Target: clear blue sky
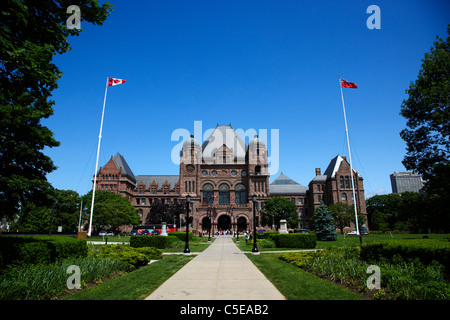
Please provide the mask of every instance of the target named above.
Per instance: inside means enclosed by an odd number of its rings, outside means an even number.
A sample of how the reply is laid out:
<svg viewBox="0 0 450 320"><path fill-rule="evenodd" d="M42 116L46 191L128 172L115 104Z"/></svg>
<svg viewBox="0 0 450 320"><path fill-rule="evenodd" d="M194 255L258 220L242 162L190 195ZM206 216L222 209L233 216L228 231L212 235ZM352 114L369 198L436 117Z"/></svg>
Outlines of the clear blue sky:
<svg viewBox="0 0 450 320"><path fill-rule="evenodd" d="M113 0L114 10L103 26L94 26L82 21L83 33L70 39L72 50L53 59L63 74L53 95L55 103L53 116L42 122L54 132L62 146L44 150L59 168L47 177L57 189L71 189L85 195L92 186L106 76L128 80L125 84L109 88L107 99L99 162L103 166L117 151L122 154L135 174L179 174L179 167L171 162L171 151L180 141L171 141L172 131L181 128L194 132L194 121L202 121L203 132L220 124L243 129L268 130L269 156L271 150L270 131L279 129L279 170L271 176L270 182L282 172L305 186L314 178L316 166L324 170L336 154L348 155L338 76L357 84L359 89L344 89L344 94L354 167L365 179L366 197L391 192L389 174L406 170L401 162L405 154L405 144L399 135L407 122L399 114L405 91L417 77L423 56L431 47L436 35L445 36L450 17L450 3L446 1L303 1L281 0L133 1ZM374 3L381 9L381 29L368 30L366 8Z"/></svg>

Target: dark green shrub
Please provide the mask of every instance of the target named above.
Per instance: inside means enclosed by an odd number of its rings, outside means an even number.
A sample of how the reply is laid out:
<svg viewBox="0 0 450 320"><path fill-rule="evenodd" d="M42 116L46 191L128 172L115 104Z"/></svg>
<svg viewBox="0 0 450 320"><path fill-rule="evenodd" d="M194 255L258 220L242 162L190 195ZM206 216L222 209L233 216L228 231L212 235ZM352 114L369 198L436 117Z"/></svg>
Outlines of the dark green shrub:
<svg viewBox="0 0 450 320"><path fill-rule="evenodd" d="M276 235L280 233L277 231L264 231L263 235L262 236L263 239L271 239L269 238L273 235Z"/></svg>
<svg viewBox="0 0 450 320"><path fill-rule="evenodd" d="M271 235L270 239L274 241L277 248L297 248L310 249L315 248L316 244L316 235L311 233L310 234L296 233L291 234L285 234Z"/></svg>
<svg viewBox="0 0 450 320"><path fill-rule="evenodd" d="M177 238L181 241L185 241L186 236L186 232L176 231L175 232L171 232L170 231L169 236L174 236L179 237ZM189 240L192 240L193 234L192 236L192 232L189 232Z"/></svg>
<svg viewBox="0 0 450 320"><path fill-rule="evenodd" d="M281 254L278 258L282 260L292 264L300 268L304 266L305 262L305 261L310 260L314 258L314 252L293 252L289 253Z"/></svg>
<svg viewBox="0 0 450 320"><path fill-rule="evenodd" d="M27 264L48 263L52 263L52 252L50 247L49 249L49 244L46 242L40 241L38 242L32 242L24 243L18 247L18 253L21 258L20 264Z"/></svg>
<svg viewBox="0 0 450 320"><path fill-rule="evenodd" d="M171 232L169 236L166 236L166 239L165 248L171 248L177 245L180 241L180 239L176 236L171 235ZM183 242L184 244L184 239Z"/></svg>
<svg viewBox="0 0 450 320"><path fill-rule="evenodd" d="M54 237L31 237L9 236L7 237L0 237L0 252L2 267L11 264L19 265L23 264L46 263L50 263L73 257L87 257L88 249L86 240L67 237L56 236Z"/></svg>
<svg viewBox="0 0 450 320"><path fill-rule="evenodd" d="M52 238L48 237L49 239L47 240L52 251L53 257L54 255L53 261L59 261L68 258L76 258L87 257L88 252L87 241L84 239L79 239L68 237L58 237Z"/></svg>
<svg viewBox="0 0 450 320"><path fill-rule="evenodd" d="M158 260L162 258L162 253L159 249L151 247L143 247L141 248L135 248L138 252L143 254L146 255L149 260Z"/></svg>
<svg viewBox="0 0 450 320"><path fill-rule="evenodd" d="M151 260L156 260L161 259L162 252L154 247L146 247L136 248L118 245L110 245L108 246L103 246L100 251L101 251L101 255L107 257L127 263L135 268L146 265Z"/></svg>
<svg viewBox="0 0 450 320"><path fill-rule="evenodd" d="M261 239L263 240L258 240L257 243L258 248L275 248L275 242L273 240L269 239Z"/></svg>
<svg viewBox="0 0 450 320"><path fill-rule="evenodd" d="M443 239L404 239L400 240L393 240L374 242L361 245L361 251L360 256L362 260L369 261L378 261L383 260L392 261L400 258L406 261L411 261L416 259L428 266L432 261L436 261L444 266L447 274L449 273L450 267L450 241Z"/></svg>
<svg viewBox="0 0 450 320"><path fill-rule="evenodd" d="M172 248L176 244L180 242L179 236L173 236L171 232L169 236L159 236L161 235L153 236L146 236L148 235L140 236L132 236L130 239L130 246L135 248L144 247L152 247L160 249L168 248Z"/></svg>

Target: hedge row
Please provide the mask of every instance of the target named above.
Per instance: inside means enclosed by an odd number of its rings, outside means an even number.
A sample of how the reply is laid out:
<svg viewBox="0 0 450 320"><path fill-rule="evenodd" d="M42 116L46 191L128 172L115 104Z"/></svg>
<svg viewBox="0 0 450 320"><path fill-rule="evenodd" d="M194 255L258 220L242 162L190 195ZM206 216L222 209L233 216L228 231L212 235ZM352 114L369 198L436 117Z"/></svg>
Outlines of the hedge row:
<svg viewBox="0 0 450 320"><path fill-rule="evenodd" d="M260 237L264 239L269 239L271 236L279 234L279 232L277 231L264 231L263 235Z"/></svg>
<svg viewBox="0 0 450 320"><path fill-rule="evenodd" d="M171 232L168 236L164 236L158 235L153 236L143 235L131 236L130 241L130 246L135 248L148 247L153 247L158 249L162 249L166 248L171 247L171 244L175 242L184 241L184 237L180 241L180 235L172 235L176 232ZM190 239L192 236L190 233Z"/></svg>
<svg viewBox="0 0 450 320"><path fill-rule="evenodd" d="M403 239L399 240L394 240L374 242L362 245L360 255L361 259L368 261L377 261L385 259L385 260L392 261L396 256L401 258L406 261L418 259L423 263L427 265L431 263L431 261L436 261L445 266L446 272L448 273L450 269L450 241L447 239Z"/></svg>
<svg viewBox="0 0 450 320"><path fill-rule="evenodd" d="M297 233L289 234L276 234L270 235L269 239L274 241L277 248L295 248L310 249L315 248L317 239L316 240L316 235L312 233L309 234Z"/></svg>
<svg viewBox="0 0 450 320"><path fill-rule="evenodd" d="M87 257L88 249L86 240L60 236L56 237L35 237L9 236L7 237L0 237L0 266L4 266L12 264L17 265L44 263L51 263L68 258Z"/></svg>
<svg viewBox="0 0 450 320"><path fill-rule="evenodd" d="M178 237L180 241L185 241L186 236L186 232L176 231L172 232L171 233L170 231L169 236L174 236ZM192 240L192 232L189 232L189 240Z"/></svg>

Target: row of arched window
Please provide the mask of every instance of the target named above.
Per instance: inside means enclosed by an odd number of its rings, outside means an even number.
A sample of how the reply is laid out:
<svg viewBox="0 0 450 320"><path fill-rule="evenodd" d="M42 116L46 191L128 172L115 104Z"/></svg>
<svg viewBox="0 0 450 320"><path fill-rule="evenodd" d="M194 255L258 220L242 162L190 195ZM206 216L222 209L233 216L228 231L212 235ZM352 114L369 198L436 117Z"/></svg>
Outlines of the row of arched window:
<svg viewBox="0 0 450 320"><path fill-rule="evenodd" d="M230 190L230 186L225 183L219 184L218 190L219 204L230 204L231 199L230 198L230 193L234 190ZM233 202L237 204L243 204L247 203L246 188L243 184L239 183L235 187L233 198ZM215 195L213 185L209 183L203 184L203 204L213 204Z"/></svg>

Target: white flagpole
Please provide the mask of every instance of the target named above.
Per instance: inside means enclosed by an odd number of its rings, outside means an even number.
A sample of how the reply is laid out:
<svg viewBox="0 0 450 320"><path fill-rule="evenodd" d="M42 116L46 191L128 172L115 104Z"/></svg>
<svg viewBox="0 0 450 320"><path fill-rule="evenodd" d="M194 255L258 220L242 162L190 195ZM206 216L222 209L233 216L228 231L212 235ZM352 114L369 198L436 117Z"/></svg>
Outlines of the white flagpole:
<svg viewBox="0 0 450 320"><path fill-rule="evenodd" d="M349 160L351 175L351 181L353 198L355 215L356 229L357 235L360 235L358 223L357 210L356 200L354 184L353 180L353 176L352 161L350 149L349 139L347 123L345 108L343 93L342 86L342 82L340 76L339 79L341 95L343 109L345 124L345 128L347 141L349 156Z"/></svg>
<svg viewBox="0 0 450 320"><path fill-rule="evenodd" d="M108 76L107 78L105 90L103 106L102 113L100 129L98 144L97 155L96 160L96 164L94 178L91 207L90 214L90 220L89 225L88 236L91 236L92 228L92 219L93 215L94 201L96 186L97 175L98 165L99 154L100 146L102 131L104 115L106 99L107 94L108 82Z"/></svg>
<svg viewBox="0 0 450 320"><path fill-rule="evenodd" d="M81 199L80 208L79 221L78 228L78 232L81 232L81 219L82 209L83 203L83 199Z"/></svg>

